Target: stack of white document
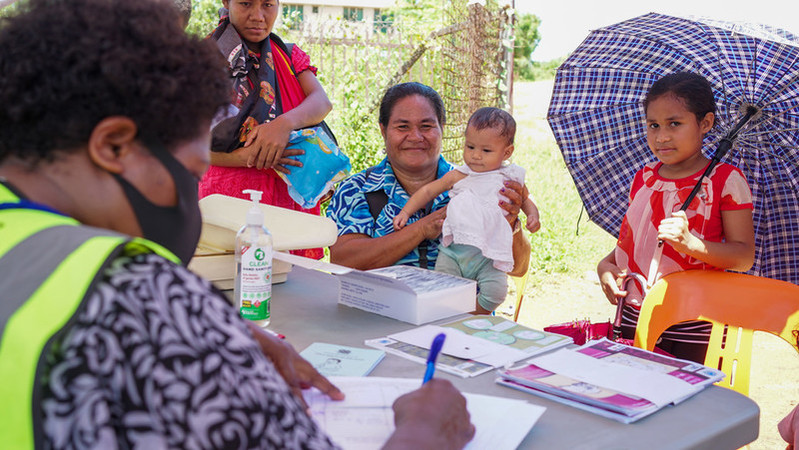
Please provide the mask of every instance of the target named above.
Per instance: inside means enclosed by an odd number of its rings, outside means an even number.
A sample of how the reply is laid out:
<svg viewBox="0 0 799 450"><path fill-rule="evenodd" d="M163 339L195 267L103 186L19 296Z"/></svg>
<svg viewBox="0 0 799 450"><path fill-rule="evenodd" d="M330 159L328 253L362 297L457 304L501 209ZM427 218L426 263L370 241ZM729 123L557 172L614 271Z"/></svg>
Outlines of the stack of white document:
<svg viewBox="0 0 799 450"><path fill-rule="evenodd" d="M306 390L304 395L312 416L319 425L335 442L346 450L375 449L380 448L394 431L394 423L392 405L397 398L420 387L421 379L409 379L369 377L330 377L331 381L346 394L345 401L333 401L316 389ZM475 436L466 449L516 449L546 409L520 400L474 394L464 393L471 422L477 427Z"/></svg>
<svg viewBox="0 0 799 450"><path fill-rule="evenodd" d="M335 289L338 293L338 303L417 325L463 314L474 310L476 287L475 281L443 273L410 266L393 266L363 271L321 261L278 252L274 254L274 259L289 263L295 266L322 271L333 275L334 282L338 285Z"/></svg>
<svg viewBox="0 0 799 450"><path fill-rule="evenodd" d="M673 358L603 339L592 341L576 349L563 349L534 358L519 367L508 368L499 372L498 383L588 411L625 423L631 423L649 415L668 405L679 403L724 377L723 372L694 362Z"/></svg>

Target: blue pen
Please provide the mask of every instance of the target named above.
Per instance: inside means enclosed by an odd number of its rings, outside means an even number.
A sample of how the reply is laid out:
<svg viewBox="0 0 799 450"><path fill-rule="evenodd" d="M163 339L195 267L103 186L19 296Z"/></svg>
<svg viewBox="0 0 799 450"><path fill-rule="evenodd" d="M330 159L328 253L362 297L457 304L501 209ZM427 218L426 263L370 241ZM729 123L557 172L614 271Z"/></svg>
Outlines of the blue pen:
<svg viewBox="0 0 799 450"><path fill-rule="evenodd" d="M443 346L446 336L444 333L439 333L434 339L431 346L429 355L427 361L427 366L425 374L423 380L423 384L427 383L431 379L432 379L435 368L435 364L437 357Z"/></svg>

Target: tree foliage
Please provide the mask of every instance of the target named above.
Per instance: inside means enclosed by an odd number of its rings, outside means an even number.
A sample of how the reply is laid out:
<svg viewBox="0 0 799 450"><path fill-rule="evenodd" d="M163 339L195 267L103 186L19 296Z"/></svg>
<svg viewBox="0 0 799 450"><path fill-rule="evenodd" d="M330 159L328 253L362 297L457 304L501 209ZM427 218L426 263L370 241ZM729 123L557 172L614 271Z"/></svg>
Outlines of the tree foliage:
<svg viewBox="0 0 799 450"><path fill-rule="evenodd" d="M451 53L445 55L444 49L462 47L463 33L431 38L431 33L446 28L450 23L469 19L469 0L398 0L394 7L380 11L390 24L385 31L364 37L361 25L334 18L324 21L325 33L290 28L285 20L278 20L274 31L287 42L297 43L319 67L318 78L334 105L333 111L326 117L326 121L336 135L340 147L350 158L354 172L375 164L385 155L380 151L384 146L377 122L377 106L384 90L399 75L401 81L417 80L434 87L445 99L462 108L465 102L458 103L467 92L451 82L451 78L463 79L460 75L447 70ZM205 37L218 24L218 10L222 5L222 0L193 0L192 16L187 27L188 32ZM454 137L460 138L460 132L450 127L445 130L444 151L456 147ZM487 0L490 10L495 12L501 9L496 0ZM405 63L415 61L410 70L403 72ZM412 56L423 49L421 58L416 61ZM447 110L451 124L455 111ZM513 43L509 37L507 43L509 50Z"/></svg>
<svg viewBox="0 0 799 450"><path fill-rule="evenodd" d="M443 0L397 0L394 7L390 9L398 24L412 24L414 29L403 30L406 34L412 32L420 36L425 36L439 28L443 21Z"/></svg>
<svg viewBox="0 0 799 450"><path fill-rule="evenodd" d="M17 0L0 0L0 18L10 16L18 12L22 6L25 0L15 1Z"/></svg>
<svg viewBox="0 0 799 450"><path fill-rule="evenodd" d="M529 60L533 51L534 51L541 39L538 28L540 25L540 18L533 14L525 13L517 16L517 20L515 32L514 58L520 58Z"/></svg>
<svg viewBox="0 0 799 450"><path fill-rule="evenodd" d="M204 37L216 27L219 19L218 11L222 6L222 0L192 0L192 14L187 28L187 32Z"/></svg>
<svg viewBox="0 0 799 450"><path fill-rule="evenodd" d="M538 28L540 24L540 19L534 14L525 13L517 16L517 20L514 35L515 39L514 48L514 74L517 79L530 80L534 80L534 65L531 56L540 41L540 34Z"/></svg>

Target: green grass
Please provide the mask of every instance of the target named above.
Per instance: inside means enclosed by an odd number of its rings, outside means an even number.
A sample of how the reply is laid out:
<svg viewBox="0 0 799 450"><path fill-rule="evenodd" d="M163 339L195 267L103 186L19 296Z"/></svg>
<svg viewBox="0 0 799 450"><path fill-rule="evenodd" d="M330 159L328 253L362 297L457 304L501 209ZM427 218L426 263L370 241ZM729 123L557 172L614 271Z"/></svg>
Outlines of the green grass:
<svg viewBox="0 0 799 450"><path fill-rule="evenodd" d="M541 282L552 275L581 276L587 271L594 270L597 262L613 247L614 241L613 237L589 221L585 212L580 219L582 203L544 116L548 98L546 85L529 82L516 82L514 88L514 115L517 121L516 149L513 156L514 162L527 170L526 182L540 211L542 227L540 231L530 236L532 247L530 280Z"/></svg>

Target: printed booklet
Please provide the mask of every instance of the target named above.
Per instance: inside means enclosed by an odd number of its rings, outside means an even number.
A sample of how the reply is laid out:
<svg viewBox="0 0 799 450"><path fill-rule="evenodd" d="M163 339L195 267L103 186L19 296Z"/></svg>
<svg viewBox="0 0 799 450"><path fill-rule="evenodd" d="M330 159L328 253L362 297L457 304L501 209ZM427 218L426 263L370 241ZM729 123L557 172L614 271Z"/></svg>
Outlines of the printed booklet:
<svg viewBox="0 0 799 450"><path fill-rule="evenodd" d="M299 354L309 362L318 372L327 377L334 376L367 376L385 356L385 352L379 350L358 348L326 343L314 342Z"/></svg>
<svg viewBox="0 0 799 450"><path fill-rule="evenodd" d="M603 339L592 341L576 349L563 349L534 358L520 366L500 370L497 383L528 392L625 423L631 423L651 414L667 405L676 404L696 394L706 387L724 378L724 373L697 363L669 357L652 352Z"/></svg>
<svg viewBox="0 0 799 450"><path fill-rule="evenodd" d="M520 350L529 356L532 356L565 346L573 343L573 339L567 336L533 329L501 317L488 315L476 315L463 319L442 325L448 328L453 328L473 336Z"/></svg>
<svg viewBox="0 0 799 450"><path fill-rule="evenodd" d="M500 317L492 316L470 316L464 319L439 326L427 325L393 334L383 338L367 340L365 344L425 365L433 337L439 333L445 333L447 337L436 365L439 370L463 377L473 377L503 366L527 359L534 355L559 348L572 343L572 338L561 335L535 330Z"/></svg>

